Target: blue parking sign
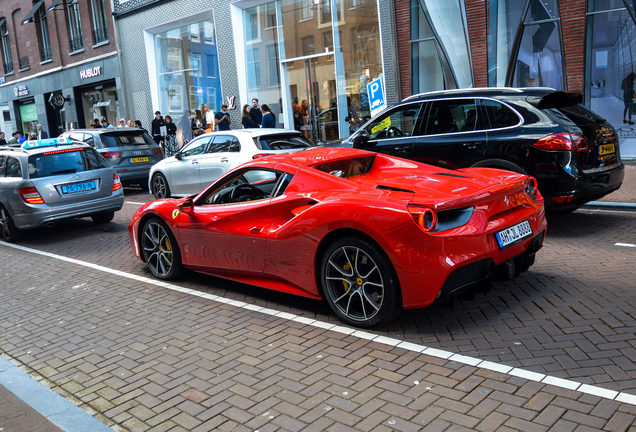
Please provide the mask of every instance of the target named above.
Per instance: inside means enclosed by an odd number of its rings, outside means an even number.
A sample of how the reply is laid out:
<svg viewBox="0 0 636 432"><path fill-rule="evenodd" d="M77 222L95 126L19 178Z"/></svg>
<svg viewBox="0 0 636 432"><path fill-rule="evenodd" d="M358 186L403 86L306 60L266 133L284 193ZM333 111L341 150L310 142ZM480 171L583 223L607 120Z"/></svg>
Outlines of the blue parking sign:
<svg viewBox="0 0 636 432"><path fill-rule="evenodd" d="M386 100L384 94L382 79L379 78L367 84L367 89L369 97L370 111L371 117L373 117L386 108Z"/></svg>

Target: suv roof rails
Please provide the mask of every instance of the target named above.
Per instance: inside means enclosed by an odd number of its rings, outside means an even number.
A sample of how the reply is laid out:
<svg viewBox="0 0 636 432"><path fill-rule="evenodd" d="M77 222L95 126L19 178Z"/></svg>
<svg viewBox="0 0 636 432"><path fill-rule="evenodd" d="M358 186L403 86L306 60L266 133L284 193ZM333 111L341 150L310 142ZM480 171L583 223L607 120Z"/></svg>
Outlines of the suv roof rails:
<svg viewBox="0 0 636 432"><path fill-rule="evenodd" d="M444 90L440 90L416 94L408 97L401 101L404 102L425 97L458 93L476 93L497 91L504 93L517 94L532 91L555 91L555 89L547 87L478 87L474 88L468 88Z"/></svg>
<svg viewBox="0 0 636 432"><path fill-rule="evenodd" d="M0 146L0 150L21 151L19 152L27 153L29 153L28 152L20 147L15 147L11 145L8 144L4 146Z"/></svg>

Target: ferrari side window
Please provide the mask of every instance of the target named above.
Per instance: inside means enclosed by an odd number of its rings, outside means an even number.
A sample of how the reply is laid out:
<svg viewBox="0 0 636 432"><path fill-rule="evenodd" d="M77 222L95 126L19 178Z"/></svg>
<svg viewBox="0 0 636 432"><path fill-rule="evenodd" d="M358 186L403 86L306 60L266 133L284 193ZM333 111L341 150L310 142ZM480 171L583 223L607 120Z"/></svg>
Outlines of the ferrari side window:
<svg viewBox="0 0 636 432"><path fill-rule="evenodd" d="M402 106L379 117L370 123L366 128L371 140L377 140L388 139L412 136L415 132L415 128L420 111L422 107L422 103L416 103Z"/></svg>
<svg viewBox="0 0 636 432"><path fill-rule="evenodd" d="M235 172L219 184L207 191L195 205L213 205L238 203L250 201L255 201L270 198L275 190L279 185L279 180L284 173L261 169L250 169L242 171Z"/></svg>

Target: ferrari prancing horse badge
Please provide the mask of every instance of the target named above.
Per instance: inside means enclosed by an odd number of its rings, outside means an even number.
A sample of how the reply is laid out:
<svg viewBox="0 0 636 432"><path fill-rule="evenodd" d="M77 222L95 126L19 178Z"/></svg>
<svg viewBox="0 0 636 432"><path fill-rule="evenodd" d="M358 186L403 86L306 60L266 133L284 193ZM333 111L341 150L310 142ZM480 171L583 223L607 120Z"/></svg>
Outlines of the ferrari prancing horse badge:
<svg viewBox="0 0 636 432"><path fill-rule="evenodd" d="M178 217L179 211L178 209L174 209L172 213L173 220L174 219L176 219L177 215Z"/></svg>

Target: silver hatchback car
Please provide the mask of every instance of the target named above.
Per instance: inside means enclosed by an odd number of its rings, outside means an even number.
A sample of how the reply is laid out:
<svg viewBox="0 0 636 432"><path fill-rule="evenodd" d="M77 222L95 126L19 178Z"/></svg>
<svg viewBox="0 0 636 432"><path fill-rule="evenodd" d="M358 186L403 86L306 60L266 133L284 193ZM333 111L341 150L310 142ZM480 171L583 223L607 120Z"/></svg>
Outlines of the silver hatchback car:
<svg viewBox="0 0 636 432"><path fill-rule="evenodd" d="M85 144L74 143L67 138L53 138L49 139L25 142L20 148L0 147L0 238L11 243L19 239L22 230L45 226L53 226L57 220L63 219L89 216L98 224L112 221L115 212L122 208L124 200L123 190L119 176L108 162L93 148Z"/></svg>

